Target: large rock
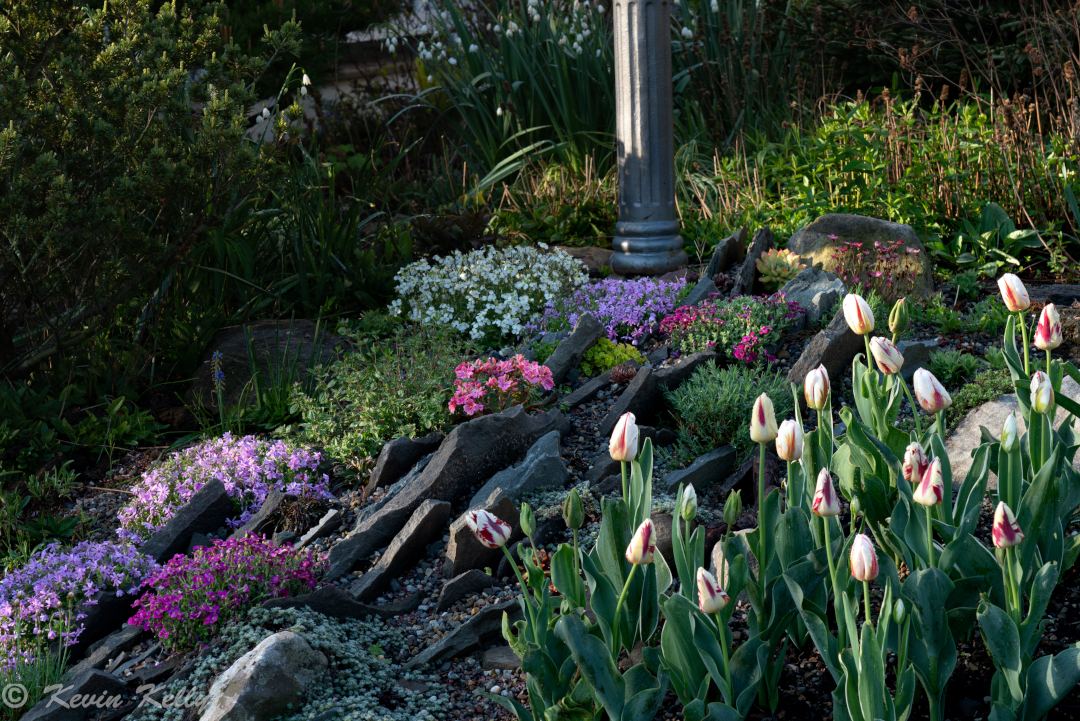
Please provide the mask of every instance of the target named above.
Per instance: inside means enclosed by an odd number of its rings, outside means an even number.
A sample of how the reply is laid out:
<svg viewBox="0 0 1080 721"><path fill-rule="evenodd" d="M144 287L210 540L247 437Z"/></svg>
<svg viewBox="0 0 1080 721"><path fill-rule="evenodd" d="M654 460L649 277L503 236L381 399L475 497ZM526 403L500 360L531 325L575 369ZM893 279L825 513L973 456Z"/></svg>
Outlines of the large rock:
<svg viewBox="0 0 1080 721"><path fill-rule="evenodd" d="M179 508L174 516L145 543L139 548L140 552L153 558L159 563L163 563L186 550L194 533L212 534L225 525L226 520L235 513L232 502L221 480L214 479L204 484L184 505Z"/></svg>
<svg viewBox="0 0 1080 721"><path fill-rule="evenodd" d="M577 247L561 246L555 246L556 249L564 252L583 263L586 267L591 277L602 277L602 270L605 266L610 269L611 257L614 251L610 248L602 248L594 246Z"/></svg>
<svg viewBox="0 0 1080 721"><path fill-rule="evenodd" d="M717 274L726 270L734 263L742 260L745 256L747 245L748 229L744 226L740 231L722 240L717 244L704 277L710 279Z"/></svg>
<svg viewBox="0 0 1080 721"><path fill-rule="evenodd" d="M497 568L499 561L503 556L501 550L487 548L477 540L465 521L464 513L450 525L450 539L447 545L446 554L447 559L443 574L448 577L453 577L474 569ZM516 505L500 489L495 489L489 497L470 507L470 509L482 508L507 523L513 529L510 543L522 536L520 528L520 514Z"/></svg>
<svg viewBox="0 0 1080 721"><path fill-rule="evenodd" d="M683 306L695 306L711 298L714 294L718 294L719 291L711 279L707 277L698 281L682 303Z"/></svg>
<svg viewBox="0 0 1080 721"><path fill-rule="evenodd" d="M803 321L803 327L814 327L833 305L846 291L844 283L834 274L808 267L781 288L781 292L787 301L796 301L806 312Z"/></svg>
<svg viewBox="0 0 1080 721"><path fill-rule="evenodd" d="M281 506L288 501L295 501L297 497L278 490L274 490L269 493L257 512L245 523L234 531L230 538L237 539L242 538L249 534L265 536L270 537L280 516Z"/></svg>
<svg viewBox="0 0 1080 721"><path fill-rule="evenodd" d="M937 350L939 343L935 340L926 340L922 341L900 341L896 347L904 359L901 369L901 375L909 384L913 382L914 373L920 368L925 367L929 361L931 354Z"/></svg>
<svg viewBox="0 0 1080 721"><path fill-rule="evenodd" d="M429 544L441 537L451 511L450 503L443 501L426 500L419 506L376 564L350 587L350 593L360 601L367 601L376 598L391 578L398 575L424 556Z"/></svg>
<svg viewBox="0 0 1080 721"><path fill-rule="evenodd" d="M21 717L21 721L80 721L100 712L104 709L115 710L126 704L122 696L126 691L126 686L119 678L96 669L87 669L79 673L69 682L65 682L63 688L57 689L40 701Z"/></svg>
<svg viewBox="0 0 1080 721"><path fill-rule="evenodd" d="M347 592L336 586L326 586L311 593L292 597L270 599L263 602L262 606L269 609L280 608L307 608L329 617L339 619L356 619L361 620L372 617L385 619L416 611L421 602L420 594L416 594L400 602L375 606L359 602Z"/></svg>
<svg viewBox="0 0 1080 721"><path fill-rule="evenodd" d="M529 450L525 458L520 464L503 470L493 476L474 496L470 502L470 508L486 501L497 488L513 501L517 501L524 493L543 487L564 486L570 475L560 456L560 435L558 431L552 431L541 438Z"/></svg>
<svg viewBox="0 0 1080 721"><path fill-rule="evenodd" d="M787 248L797 255L810 267L834 273L839 269L839 259L833 257L848 242L862 242L862 250L869 252L868 261L873 263L876 257L875 241L894 247L899 239L903 241L898 254L902 273L914 273L914 286L908 295L924 297L933 292L932 267L931 259L915 232L910 226L862 216L842 214L826 214L800 229L788 241ZM908 249L917 250L909 254Z"/></svg>
<svg viewBox="0 0 1080 721"><path fill-rule="evenodd" d="M482 668L496 670L509 670L513 671L521 668L521 660L509 645L503 645L494 647L484 652L482 659Z"/></svg>
<svg viewBox="0 0 1080 721"><path fill-rule="evenodd" d="M501 638L502 620L503 612L507 613L511 624L522 617L519 601L514 600L486 606L455 630L447 634L406 663L404 668L411 669L428 663L435 664L447 661L456 656L465 656L481 649L484 645Z"/></svg>
<svg viewBox="0 0 1080 721"><path fill-rule="evenodd" d="M604 373L591 379L560 401L560 406L564 406L567 410L571 410L593 398L597 392L606 388L611 384L611 369Z"/></svg>
<svg viewBox="0 0 1080 721"><path fill-rule="evenodd" d="M444 436L437 431L417 439L404 436L394 439L385 445L379 455L376 465L369 478L368 493L381 486L388 486L396 482L409 472L420 458L436 451Z"/></svg>
<svg viewBox="0 0 1080 721"><path fill-rule="evenodd" d="M732 296L754 293L758 274L755 262L767 251L774 248L774 240L771 232L768 227L760 229L756 232L748 250L742 267L734 282L731 292Z"/></svg>
<svg viewBox="0 0 1080 721"><path fill-rule="evenodd" d="M319 328L316 322L304 319L291 320L262 320L242 326L226 327L216 333L208 346L186 397L188 404L200 404L211 412L217 413L217 395L214 389L212 358L217 351L221 353L221 369L225 374L223 395L228 406L234 406L243 401L248 405L255 405L255 399L250 391L252 368L248 353L247 334L250 333L256 362L264 378L277 377L291 368L295 369L298 380L306 377L310 368L320 364L327 364L338 358L349 343L343 336L325 332L325 327Z"/></svg>
<svg viewBox="0 0 1080 721"><path fill-rule="evenodd" d="M611 458L609 451L605 450L599 455L585 475L585 479L592 487L599 483L608 477L621 471L621 463Z"/></svg>
<svg viewBox="0 0 1080 721"><path fill-rule="evenodd" d="M83 628L76 643L67 647L69 658L75 660L91 654L97 643L122 627L136 612L132 606L139 594L119 594L114 591L98 591L88 602L81 605L79 611L86 616L78 622Z"/></svg>
<svg viewBox="0 0 1080 721"><path fill-rule="evenodd" d="M299 550L332 533L340 527L343 519L343 512L339 509L329 509L327 513L294 544L294 549Z"/></svg>
<svg viewBox="0 0 1080 721"><path fill-rule="evenodd" d="M520 460L538 439L555 429L564 435L569 431L569 424L558 410L529 416L520 405L501 413L483 416L461 424L451 432L422 471L375 511L360 518L352 532L331 550L326 578L337 579L351 571L356 563L390 542L423 500L456 501L469 488L489 479L494 474Z"/></svg>
<svg viewBox="0 0 1080 721"><path fill-rule="evenodd" d="M964 479L973 462L972 454L982 443L981 427L985 427L995 438L999 438L1003 424L1009 414L1015 412L1017 416L1020 436L1026 432L1026 425L1020 411L1019 402L1015 394L1005 394L994 400L983 404L970 411L951 433L944 444L949 458L954 485L957 489ZM1080 385L1070 377L1066 376L1062 382L1061 393L1073 400L1080 402ZM1054 423L1055 427L1060 427L1069 414L1059 406L1056 411ZM997 489L997 476L991 472L987 488ZM1080 454L1074 459L1074 466L1080 471Z"/></svg>
<svg viewBox="0 0 1080 721"><path fill-rule="evenodd" d="M736 453L734 448L730 446L722 446L699 457L686 469L671 472L663 476L657 484L658 489L668 493L675 493L680 483L684 486L693 486L699 494L707 490L714 485L722 483L731 473L736 461Z"/></svg>
<svg viewBox="0 0 1080 721"><path fill-rule="evenodd" d="M436 612L440 613L447 610L456 603L468 597L482 592L495 585L496 579L480 570L474 569L454 577L444 585L436 604Z"/></svg>
<svg viewBox="0 0 1080 721"><path fill-rule="evenodd" d="M798 388L802 387L807 374L820 365L824 365L832 383L839 383L841 379L849 376L853 359L860 352L864 352L864 340L850 329L841 310L839 310L827 328L818 332L805 348L799 358L789 372L787 379L789 383L795 383ZM805 400L800 392L800 403L804 404Z"/></svg>
<svg viewBox="0 0 1080 721"><path fill-rule="evenodd" d="M200 721L264 721L287 713L300 706L304 693L312 683L326 672L328 662L326 656L313 648L299 635L291 631L282 631L265 639L249 652L242 656L215 680L201 710Z"/></svg>
<svg viewBox="0 0 1080 721"><path fill-rule="evenodd" d="M604 331L603 327L591 313L582 313L579 317L573 331L569 337L561 341L544 365L551 369L552 379L556 386L562 383L569 371L578 366L584 358L584 354L600 338Z"/></svg>
<svg viewBox="0 0 1080 721"><path fill-rule="evenodd" d="M640 425L654 420L658 420L666 406L663 394L664 390L673 390L683 383L699 366L710 361L718 362L723 358L714 351L708 350L692 354L683 358L676 364L654 371L647 367L641 368L632 381L606 415L597 432L600 439L609 437L621 416L627 412L634 413Z"/></svg>
<svg viewBox="0 0 1080 721"><path fill-rule="evenodd" d="M121 653L130 651L143 638L143 628L129 625L111 633L102 639L90 645L83 660L66 671L62 677L60 682L67 683L81 672L92 669L103 669L109 661Z"/></svg>

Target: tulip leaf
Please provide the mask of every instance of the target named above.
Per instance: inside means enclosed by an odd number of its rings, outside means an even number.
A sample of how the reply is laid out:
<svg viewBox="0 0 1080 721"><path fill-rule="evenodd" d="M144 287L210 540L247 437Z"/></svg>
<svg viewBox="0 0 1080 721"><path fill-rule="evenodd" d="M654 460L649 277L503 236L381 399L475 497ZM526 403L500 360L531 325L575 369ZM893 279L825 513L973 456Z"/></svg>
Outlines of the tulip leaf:
<svg viewBox="0 0 1080 721"><path fill-rule="evenodd" d="M604 575L597 567L591 554L587 554L582 557L582 569L589 584L590 594L590 604L605 641L610 646L613 642L612 623L622 623L619 636L624 638L628 630L627 625L623 622L624 616L619 619L615 618L618 601L618 593L612 585L609 577Z"/></svg>
<svg viewBox="0 0 1080 721"><path fill-rule="evenodd" d="M560 618L555 627L556 635L569 647L574 660L593 693L612 719L621 719L625 702L625 684L604 641L589 634L587 628L576 616L568 615Z"/></svg>
<svg viewBox="0 0 1080 721"><path fill-rule="evenodd" d="M790 565L803 557L816 547L810 529L809 519L803 509L797 506L790 506L785 513L781 514L776 529L776 552L781 565L781 572Z"/></svg>
<svg viewBox="0 0 1080 721"><path fill-rule="evenodd" d="M692 614L689 622L693 632L693 646L696 650L711 679L721 691L722 698L730 705L734 702L733 689L729 689L727 683L725 675L725 667L721 647L717 639L715 627L710 619Z"/></svg>
<svg viewBox="0 0 1080 721"><path fill-rule="evenodd" d="M1023 691L1020 684L1021 664L1021 648L1019 632L1014 623L1005 611L994 604L980 603L977 614L980 630L987 648L1007 684L1008 691L1012 698L1014 707L1019 705L1023 700Z"/></svg>
<svg viewBox="0 0 1080 721"><path fill-rule="evenodd" d="M1022 711L1023 721L1040 721L1067 695L1080 679L1080 649L1071 647L1053 656L1043 656L1033 662L1027 673L1027 694Z"/></svg>
<svg viewBox="0 0 1080 721"><path fill-rule="evenodd" d="M1020 626L1020 641L1023 652L1028 656L1033 655L1042 635L1041 630L1045 623L1043 617L1045 613L1051 596L1057 584L1059 576L1058 567L1049 562L1043 565L1035 575L1030 589L1028 614Z"/></svg>
<svg viewBox="0 0 1080 721"><path fill-rule="evenodd" d="M502 706L514 714L519 721L533 721L534 717L525 706L515 699L511 697L504 697L498 694L494 694L486 692L481 692L480 695Z"/></svg>
<svg viewBox="0 0 1080 721"><path fill-rule="evenodd" d="M974 454L972 463L957 495L952 516L952 523L959 528L961 534L969 534L973 532L978 519L989 476L989 465L990 447L988 443L978 446ZM946 490L951 487L946 484Z"/></svg>
<svg viewBox="0 0 1080 721"><path fill-rule="evenodd" d="M695 613L700 613L687 598L676 593L664 602L664 610L665 624L661 634L662 662L671 672L672 682L677 694L684 705L697 696L698 686L710 675L694 644L694 628L692 619Z"/></svg>
<svg viewBox="0 0 1080 721"><path fill-rule="evenodd" d="M739 647L731 657L730 664L733 684L735 688L736 698L735 708L744 719L756 699L758 690L767 661L769 646L760 636L755 635Z"/></svg>
<svg viewBox="0 0 1080 721"><path fill-rule="evenodd" d="M955 667L957 656L954 638L949 627L947 615L947 600L954 587L953 583L939 568L918 569L910 574L902 588L903 597L911 606L911 622L915 637L910 645L910 658L916 674L925 692L936 699L943 699L945 692L945 686Z"/></svg>
<svg viewBox="0 0 1080 721"><path fill-rule="evenodd" d="M631 591L635 591L640 594L637 614L632 607L627 609L628 614L633 621L635 635L624 636L623 641L628 652L632 650L637 639L648 640L656 630L659 619L659 594L657 582L658 567L661 563L667 575L667 582L670 586L670 574L663 559L661 554L657 551L654 563L643 566L641 570L636 576L641 578L641 585L635 590L637 577L631 585ZM619 649L615 649L616 655Z"/></svg>
<svg viewBox="0 0 1080 721"><path fill-rule="evenodd" d="M671 585L673 581L673 576L665 558L658 550L654 557L654 561L653 565L655 569L655 590L659 593L664 593ZM693 588L696 588L696 584L692 580L689 585ZM676 516L673 520L673 524L679 522Z"/></svg>
<svg viewBox="0 0 1080 721"><path fill-rule="evenodd" d="M657 714L667 692L668 679L665 671L661 670L659 682L652 688L640 691L627 699L624 706L621 717L621 721L652 721ZM632 668L627 673L639 667L644 670L644 664L640 664Z"/></svg>
<svg viewBox="0 0 1080 721"><path fill-rule="evenodd" d="M631 566L625 558L625 552L637 527L631 526L629 511L624 501L605 498L603 502L603 516L593 553L600 568L606 574L612 585L621 590Z"/></svg>
<svg viewBox="0 0 1080 721"><path fill-rule="evenodd" d="M563 543L552 557L550 566L552 583L558 591L578 608L584 607L586 603L584 585L574 563L574 549L572 545Z"/></svg>

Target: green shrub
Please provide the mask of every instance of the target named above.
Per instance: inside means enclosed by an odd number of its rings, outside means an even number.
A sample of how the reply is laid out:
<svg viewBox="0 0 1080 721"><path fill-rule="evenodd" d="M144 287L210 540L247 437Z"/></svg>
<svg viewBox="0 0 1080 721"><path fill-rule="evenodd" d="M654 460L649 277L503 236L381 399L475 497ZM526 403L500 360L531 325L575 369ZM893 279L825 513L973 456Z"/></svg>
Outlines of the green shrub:
<svg viewBox="0 0 1080 721"><path fill-rule="evenodd" d="M767 393L773 402L776 418L780 421L792 415L794 410L793 398L784 375L768 373L759 374L746 366L718 368L713 361L693 372L691 377L674 391L665 391L665 396L677 419L679 440L676 453L686 461L726 444L734 446L740 458L754 445L749 436L749 424L754 401L762 393Z"/></svg>
<svg viewBox="0 0 1080 721"><path fill-rule="evenodd" d="M585 352L583 361L580 367L582 372L588 376L597 376L626 361L644 362L645 358L635 346L625 343L617 344L601 336L594 345Z"/></svg>
<svg viewBox="0 0 1080 721"><path fill-rule="evenodd" d="M78 4L39 0L7 1L0 16L0 223L0 288L0 367L28 367L95 334L121 302L143 293L190 251L193 244L276 177L274 156L244 140L249 121L245 114L254 100L251 83L268 62L246 57L237 45L221 45L222 4L198 0L177 4L138 0L117 0L90 10ZM299 25L287 23L269 39L273 56L298 50Z"/></svg>
<svg viewBox="0 0 1080 721"><path fill-rule="evenodd" d="M558 343L548 343L541 341L532 344L533 356L533 360L537 363L544 364L558 346Z"/></svg>
<svg viewBox="0 0 1080 721"><path fill-rule="evenodd" d="M955 387L963 379L971 378L980 367L986 364L986 362L970 354L955 350L943 350L932 354L928 363L929 369L946 387Z"/></svg>
<svg viewBox="0 0 1080 721"><path fill-rule="evenodd" d="M285 427L281 433L295 433L304 443L320 446L325 456L356 471L363 470L387 441L400 436L418 437L451 423L448 403L453 392L455 367L465 360L465 345L449 332L426 329L414 332L401 331L390 339L369 343L355 335L351 339L360 347L328 367L315 369L312 393L305 393L298 387L294 388L293 403L303 420L297 427Z"/></svg>

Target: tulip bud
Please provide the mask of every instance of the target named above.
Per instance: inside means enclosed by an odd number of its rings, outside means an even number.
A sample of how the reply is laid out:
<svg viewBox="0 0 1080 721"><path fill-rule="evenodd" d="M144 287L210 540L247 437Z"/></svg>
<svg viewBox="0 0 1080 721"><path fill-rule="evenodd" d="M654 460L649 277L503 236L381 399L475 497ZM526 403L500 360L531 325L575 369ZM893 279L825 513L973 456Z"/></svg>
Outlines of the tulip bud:
<svg viewBox="0 0 1080 721"><path fill-rule="evenodd" d="M891 333L898 336L907 330L910 323L910 315L905 298L900 298L894 305L889 316L889 329Z"/></svg>
<svg viewBox="0 0 1080 721"><path fill-rule="evenodd" d="M924 472L929 465L929 461L921 445L917 443L912 443L907 446L902 466L903 477L908 481L912 483L918 483L921 479Z"/></svg>
<svg viewBox="0 0 1080 721"><path fill-rule="evenodd" d="M884 374L889 375L898 373L903 364L904 359L894 344L889 340L883 337L875 337L870 342L871 352L880 371Z"/></svg>
<svg viewBox="0 0 1080 721"><path fill-rule="evenodd" d="M612 434L609 445L609 454L613 460L624 462L632 461L637 456L639 431L636 422L636 418L633 413L625 413L620 418Z"/></svg>
<svg viewBox="0 0 1080 721"><path fill-rule="evenodd" d="M923 506L932 507L942 503L944 499L945 492L941 460L936 457L925 471L916 489L913 493L913 500Z"/></svg>
<svg viewBox="0 0 1080 721"><path fill-rule="evenodd" d="M522 531L526 537L532 537L536 527L536 521L534 513L528 503L523 503L520 510L519 521Z"/></svg>
<svg viewBox="0 0 1080 721"><path fill-rule="evenodd" d="M750 435L752 440L757 443L767 443L776 439L778 432L772 401L764 392L756 399L753 410L750 428Z"/></svg>
<svg viewBox="0 0 1080 721"><path fill-rule="evenodd" d="M1030 305L1030 300L1026 288L1020 279L1015 275L1011 273L1005 273L998 281L999 289L1005 304L1009 311L1014 312L1019 312L1028 309Z"/></svg>
<svg viewBox="0 0 1080 721"><path fill-rule="evenodd" d="M851 518L853 519L857 518L861 511L861 504L857 496L853 496L850 500L849 507Z"/></svg>
<svg viewBox="0 0 1080 721"><path fill-rule="evenodd" d="M728 496L723 509L725 522L729 528L729 530L733 529L736 523L742 514L742 510L741 491L732 491Z"/></svg>
<svg viewBox="0 0 1080 721"><path fill-rule="evenodd" d="M1018 446L1018 439L1019 435L1017 421L1015 413L1010 413L1007 417L1003 425L1000 438L1001 450L1007 453L1014 452Z"/></svg>
<svg viewBox="0 0 1080 721"><path fill-rule="evenodd" d="M638 528L626 550L625 557L631 563L637 565L645 565L653 562L655 551L655 536L651 519L646 518Z"/></svg>
<svg viewBox="0 0 1080 721"><path fill-rule="evenodd" d="M840 504L828 469L822 468L819 472L811 509L813 513L821 517L826 518L838 516L840 512Z"/></svg>
<svg viewBox="0 0 1080 721"><path fill-rule="evenodd" d="M902 599L897 599L894 605L893 615L894 619L897 623L903 623L906 613L906 607Z"/></svg>
<svg viewBox="0 0 1080 721"><path fill-rule="evenodd" d="M698 501L695 489L693 485L688 485L683 492L682 499L682 504L680 510L681 516L687 523L695 519L698 511Z"/></svg>
<svg viewBox="0 0 1080 721"><path fill-rule="evenodd" d="M697 584L700 610L706 614L718 613L730 602L730 598L722 588L714 576L704 568L699 568L697 574Z"/></svg>
<svg viewBox="0 0 1080 721"><path fill-rule="evenodd" d="M466 511L465 518L466 523L474 535L481 544L489 548L494 549L504 546L511 536L512 528L493 514L483 509Z"/></svg>
<svg viewBox="0 0 1080 721"><path fill-rule="evenodd" d="M1038 371L1032 377L1030 387L1032 410L1038 413L1048 413L1052 411L1053 407L1054 391L1049 377L1045 373Z"/></svg>
<svg viewBox="0 0 1080 721"><path fill-rule="evenodd" d="M820 410L824 408L830 389L830 384L827 371L823 365L819 365L819 367L810 371L807 375L804 382L804 392L807 406L815 410Z"/></svg>
<svg viewBox="0 0 1080 721"><path fill-rule="evenodd" d="M928 412L933 414L950 407L952 403L951 397L942 385L930 371L924 368L919 368L914 375L914 389L916 398L922 407Z"/></svg>
<svg viewBox="0 0 1080 721"><path fill-rule="evenodd" d="M804 440L802 428L793 420L789 419L784 421L780 426L776 440L776 452L780 459L787 461L798 461L802 456Z"/></svg>
<svg viewBox="0 0 1080 721"><path fill-rule="evenodd" d="M848 293L844 298L842 306L846 321L853 332L858 335L864 335L873 331L875 320L870 306L860 295L853 293Z"/></svg>
<svg viewBox="0 0 1080 721"><path fill-rule="evenodd" d="M1043 308L1034 336L1034 343L1040 350L1051 351L1062 344L1062 332L1060 316L1054 304L1050 303Z"/></svg>
<svg viewBox="0 0 1080 721"><path fill-rule="evenodd" d="M850 557L851 575L858 581L867 582L875 579L880 571L875 550L869 537L863 534L857 534L853 542Z"/></svg>
<svg viewBox="0 0 1080 721"><path fill-rule="evenodd" d="M1013 512L1006 503L1000 501L995 511L992 532L992 537L995 547L1004 549L1015 546L1021 543L1025 537Z"/></svg>
<svg viewBox="0 0 1080 721"><path fill-rule="evenodd" d="M563 517L568 528L574 530L580 529L584 521L584 510L582 501L576 489L571 489L564 503L563 510Z"/></svg>

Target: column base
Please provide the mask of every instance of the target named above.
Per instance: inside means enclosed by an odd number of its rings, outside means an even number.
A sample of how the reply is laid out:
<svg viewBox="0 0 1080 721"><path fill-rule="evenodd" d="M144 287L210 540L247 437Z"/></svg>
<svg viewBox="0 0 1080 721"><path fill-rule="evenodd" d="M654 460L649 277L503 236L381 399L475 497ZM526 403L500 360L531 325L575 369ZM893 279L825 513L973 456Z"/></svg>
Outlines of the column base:
<svg viewBox="0 0 1080 721"><path fill-rule="evenodd" d="M647 237L620 234L612 240L613 254L610 261L611 272L621 275L660 275L686 267L688 263L688 257L683 248L683 240L679 234ZM617 228L618 233L622 228Z"/></svg>

